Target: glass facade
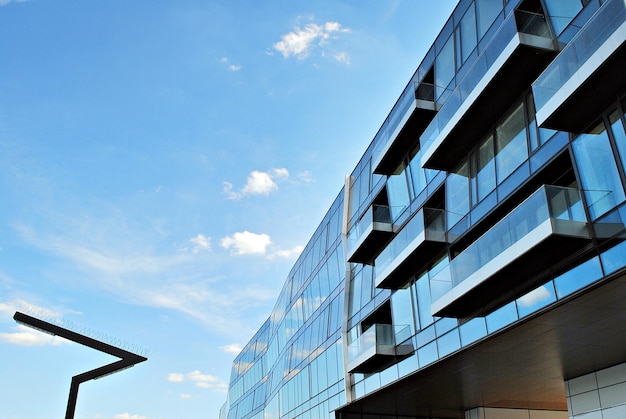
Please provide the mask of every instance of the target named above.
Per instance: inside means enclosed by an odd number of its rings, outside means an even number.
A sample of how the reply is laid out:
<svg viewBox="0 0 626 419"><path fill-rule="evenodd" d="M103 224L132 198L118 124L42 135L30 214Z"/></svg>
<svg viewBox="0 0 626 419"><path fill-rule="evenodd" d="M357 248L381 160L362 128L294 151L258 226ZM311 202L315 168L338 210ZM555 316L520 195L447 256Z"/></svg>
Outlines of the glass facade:
<svg viewBox="0 0 626 419"><path fill-rule="evenodd" d="M479 89L487 89L482 76L502 69L502 54L515 39L540 37L562 42L581 42L566 34L575 26L586 32L608 8L624 0L586 1L518 0L461 0L398 100L290 272L269 318L234 360L227 398L220 418L374 418L463 417L458 405L473 409L481 405L444 372L457 371L460 375L480 357L479 350L509 337L513 348L528 343L515 333L534 319L566 312L571 302L626 274L626 119L626 92L618 89L610 103L594 106L593 123L578 132L557 131L543 126L537 112L545 100L537 84L516 85L508 100L483 113L472 113L480 122L460 146L448 127L459 112L469 112ZM414 140L396 155L386 174L374 173L376 164L389 152L389 142L402 126L424 86L429 86L427 99L439 105L423 127L408 134ZM542 406L542 410L566 410L565 397L543 389L542 374L529 374L535 392L517 386L506 389L511 405L532 393L534 399L515 407ZM389 234L370 241L368 261L348 262L354 244L378 221L389 225ZM456 150L445 171L426 168L425 161L437 143ZM489 376L481 376L470 392L495 405L499 400L488 399L508 386L504 380L492 385ZM436 310L442 298L461 304L466 293L473 292L463 315ZM548 321L535 328L554 341L575 345L580 341L551 331ZM447 407L443 398L420 396L432 388L449 391L459 404ZM614 350L596 352L592 362L602 364L606 353L622 353L620 338L603 341ZM517 369L535 368L533 353L511 360ZM567 58L549 49L544 68ZM558 236L558 250L538 246L546 240ZM545 365L567 365L557 354L551 354ZM503 350L493 350L493 362L500 362ZM491 289L479 287L486 278L495 286ZM527 276L524 265L540 267ZM403 403L403 394L410 394L412 403ZM550 89L560 84L550 77ZM621 326L614 336L626 336ZM608 91L613 80L605 80ZM626 362L612 357L610 362Z"/></svg>

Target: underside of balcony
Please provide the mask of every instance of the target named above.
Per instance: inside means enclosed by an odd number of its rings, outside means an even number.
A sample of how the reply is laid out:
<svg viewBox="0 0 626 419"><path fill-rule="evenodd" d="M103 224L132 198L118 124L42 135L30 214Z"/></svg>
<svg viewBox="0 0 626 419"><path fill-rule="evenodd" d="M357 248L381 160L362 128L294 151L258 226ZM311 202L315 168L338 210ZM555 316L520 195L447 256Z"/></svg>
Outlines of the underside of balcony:
<svg viewBox="0 0 626 419"><path fill-rule="evenodd" d="M408 113L408 117L405 123L401 127L394 138L390 139L387 147L382 153L380 158L375 164L374 173L384 175L393 174L404 157L415 145L419 143L419 137L426 127L431 121L438 110L438 106L435 102L426 100L416 99Z"/></svg>
<svg viewBox="0 0 626 419"><path fill-rule="evenodd" d="M568 95L558 107L548 116L541 121L541 112L537 114L538 121L542 127L581 134L595 122L596 116L618 99L626 90L626 41L608 59ZM574 76L569 83L575 83Z"/></svg>
<svg viewBox="0 0 626 419"><path fill-rule="evenodd" d="M574 255L584 254L591 241L588 235L581 232L585 229L581 224L580 235L544 234L542 239L521 254L518 249L512 249L513 256L503 254L499 260L494 259L433 303L431 308L434 315L443 317L466 318L485 315L505 303L523 295L545 281L547 276L557 273L567 265L567 261ZM525 247L525 243L520 243L521 247Z"/></svg>

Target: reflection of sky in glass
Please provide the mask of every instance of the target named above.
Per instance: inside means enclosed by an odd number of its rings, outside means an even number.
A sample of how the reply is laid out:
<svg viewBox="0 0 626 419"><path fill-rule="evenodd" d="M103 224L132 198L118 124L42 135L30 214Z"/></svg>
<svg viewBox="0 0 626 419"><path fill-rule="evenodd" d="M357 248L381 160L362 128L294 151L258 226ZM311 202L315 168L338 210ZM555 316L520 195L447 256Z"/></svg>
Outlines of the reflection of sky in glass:
<svg viewBox="0 0 626 419"><path fill-rule="evenodd" d="M550 283L535 289L523 296L517 300L518 310L519 316L522 317L539 309L547 305L552 302L556 301L556 297L551 281Z"/></svg>

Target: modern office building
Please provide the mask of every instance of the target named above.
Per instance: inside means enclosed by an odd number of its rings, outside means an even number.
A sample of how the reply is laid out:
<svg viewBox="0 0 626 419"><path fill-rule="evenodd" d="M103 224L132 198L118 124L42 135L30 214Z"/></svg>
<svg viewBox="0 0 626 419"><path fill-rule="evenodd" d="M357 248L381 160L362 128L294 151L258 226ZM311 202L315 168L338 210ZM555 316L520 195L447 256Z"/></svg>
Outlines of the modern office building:
<svg viewBox="0 0 626 419"><path fill-rule="evenodd" d="M406 418L531 419L574 418L626 418L626 126L626 0L461 0L432 45L291 271L268 319L234 361L227 400L221 411L221 418L323 418L366 419Z"/></svg>

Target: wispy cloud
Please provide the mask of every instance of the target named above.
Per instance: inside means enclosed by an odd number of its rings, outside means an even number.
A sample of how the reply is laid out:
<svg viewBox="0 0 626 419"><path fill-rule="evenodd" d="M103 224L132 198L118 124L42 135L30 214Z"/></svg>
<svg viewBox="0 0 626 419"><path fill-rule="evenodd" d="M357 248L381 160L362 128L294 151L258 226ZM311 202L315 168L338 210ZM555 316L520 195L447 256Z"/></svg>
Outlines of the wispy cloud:
<svg viewBox="0 0 626 419"><path fill-rule="evenodd" d="M128 413L122 413L120 414L116 414L114 417L114 419L149 419L149 417L135 414L132 415Z"/></svg>
<svg viewBox="0 0 626 419"><path fill-rule="evenodd" d="M0 7L5 6L11 3L23 3L31 1L32 0L0 0Z"/></svg>
<svg viewBox="0 0 626 419"><path fill-rule="evenodd" d="M315 181L315 180L311 171L301 171L297 176L298 180L303 183L311 183Z"/></svg>
<svg viewBox="0 0 626 419"><path fill-rule="evenodd" d="M201 251L211 251L211 238L202 234L199 234L196 236L189 240L193 244L192 252L197 253Z"/></svg>
<svg viewBox="0 0 626 419"><path fill-rule="evenodd" d="M303 60L309 57L314 48L326 46L330 39L336 38L337 34L350 32L349 28L343 28L339 22L334 22L330 21L323 24L309 23L303 27L297 26L290 32L282 36L280 41L276 42L273 46L274 49L282 54L285 59L293 56L300 60ZM343 52L331 54L337 60L344 63L349 63L348 53Z"/></svg>
<svg viewBox="0 0 626 419"><path fill-rule="evenodd" d="M50 255L70 263L76 271L75 279L65 276L64 281L81 281L81 286L96 287L127 303L177 311L197 320L214 332L237 338L252 332L249 326L251 316L256 319L258 306L266 308L275 298L276 291L261 284L248 284L244 288L213 274L224 261L213 252L181 252L175 248L158 250L151 248L151 235L144 236L141 230L126 231L125 227L111 227L99 232L103 225L109 225L108 221L101 219L81 225L78 231L73 231L73 224L69 222L63 234L43 233L31 226L20 225L16 228L24 242ZM197 245L205 246L210 244L208 236L195 237ZM12 316L12 309L3 304L0 309ZM243 251L247 251L244 242L236 241Z"/></svg>
<svg viewBox="0 0 626 419"><path fill-rule="evenodd" d="M255 170L249 173L245 186L238 191L233 191L233 184L229 182L223 182L223 190L228 199L237 200L249 195L268 195L272 192L278 190L278 186L275 180L285 180L289 178L289 173L287 169L283 168L278 168L276 169L272 169L266 172Z"/></svg>
<svg viewBox="0 0 626 419"><path fill-rule="evenodd" d="M179 373L170 373L167 378L168 381L177 383L188 382L194 383L197 387L217 390L222 391L226 391L228 386L224 381L220 380L217 376L205 374L198 370L193 371L185 374Z"/></svg>
<svg viewBox="0 0 626 419"><path fill-rule="evenodd" d="M269 257L271 258L269 259L278 258L284 258L288 259L291 258L296 257L301 254L304 249L304 246L299 245L290 249L278 250L274 251Z"/></svg>
<svg viewBox="0 0 626 419"><path fill-rule="evenodd" d="M230 353L234 355L238 355L241 351L242 349L241 345L234 343L235 344L224 345L226 346L222 346L219 348L225 352Z"/></svg>
<svg viewBox="0 0 626 419"><path fill-rule="evenodd" d="M240 255L255 254L265 254L268 246L272 243L269 235L252 233L247 231L233 233L233 235L222 238L221 242L221 246L226 249L230 249L232 254Z"/></svg>
<svg viewBox="0 0 626 419"><path fill-rule="evenodd" d="M70 342L57 336L52 336L39 331L34 330L24 325L17 325L15 328L16 332L0 333L0 341L20 346L55 346L68 343Z"/></svg>
<svg viewBox="0 0 626 419"><path fill-rule="evenodd" d="M220 62L226 66L227 66L228 70L231 71L235 72L241 70L242 66L241 65L233 64L228 57L224 57L220 59Z"/></svg>

